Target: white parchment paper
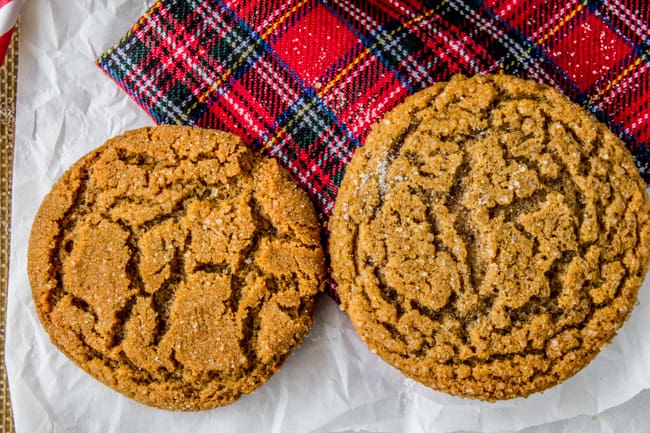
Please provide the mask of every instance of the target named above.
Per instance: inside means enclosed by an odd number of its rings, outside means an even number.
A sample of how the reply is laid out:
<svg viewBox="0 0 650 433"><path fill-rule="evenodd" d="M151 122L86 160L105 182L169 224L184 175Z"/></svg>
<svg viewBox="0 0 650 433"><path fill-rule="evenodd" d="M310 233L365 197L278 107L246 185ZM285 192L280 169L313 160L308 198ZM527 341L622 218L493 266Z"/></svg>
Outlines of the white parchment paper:
<svg viewBox="0 0 650 433"><path fill-rule="evenodd" d="M107 138L132 128L153 124L150 118L93 64L97 56L114 44L149 7L149 2L141 0L29 0L23 10L20 41L9 290L7 311L6 360L17 433L48 432L230 432L341 432L345 431L406 432L478 431L515 430L564 419L596 414L625 402L650 385L650 283L641 288L637 307L612 344L579 374L553 389L530 397L492 404L457 398L432 391L408 379L369 352L354 331L347 318L328 297L322 296L318 303L315 326L301 348L290 357L280 372L253 394L223 408L196 413L173 413L146 407L107 388L76 367L53 347L36 316L26 273L26 250L31 222L44 195L67 167L88 151L102 144Z"/></svg>

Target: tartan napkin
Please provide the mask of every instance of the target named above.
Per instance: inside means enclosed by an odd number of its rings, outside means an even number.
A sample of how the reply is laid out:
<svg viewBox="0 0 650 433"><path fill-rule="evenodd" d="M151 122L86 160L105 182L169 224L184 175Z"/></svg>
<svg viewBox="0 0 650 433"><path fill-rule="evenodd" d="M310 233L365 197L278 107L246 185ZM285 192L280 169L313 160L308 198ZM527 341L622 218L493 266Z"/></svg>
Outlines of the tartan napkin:
<svg viewBox="0 0 650 433"><path fill-rule="evenodd" d="M529 0L450 0L423 2L408 0L168 0L156 2L119 43L99 59L97 63L159 123L181 123L228 130L240 135L249 146L278 159L310 194L324 223L330 214L345 167L355 149L362 144L372 124L407 96L455 73L504 72L551 84L603 120L628 144L643 177L650 182L650 2L642 0L581 1Z"/></svg>

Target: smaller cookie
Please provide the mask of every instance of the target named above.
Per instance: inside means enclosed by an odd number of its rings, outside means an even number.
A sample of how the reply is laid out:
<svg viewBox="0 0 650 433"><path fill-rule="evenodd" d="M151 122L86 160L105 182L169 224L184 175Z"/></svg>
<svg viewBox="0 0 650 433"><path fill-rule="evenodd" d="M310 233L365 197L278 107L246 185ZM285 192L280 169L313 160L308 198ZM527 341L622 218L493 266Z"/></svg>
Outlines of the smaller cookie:
<svg viewBox="0 0 650 433"><path fill-rule="evenodd" d="M330 224L331 261L342 304L363 340L381 357L407 375L438 390L465 397L493 400L525 396L560 383L584 367L614 336L631 311L648 267L650 255L650 206L645 186L625 145L592 116L548 86L503 75L479 76L468 78L457 76L413 95L385 116L373 129L366 142L353 156L340 188Z"/></svg>
<svg viewBox="0 0 650 433"><path fill-rule="evenodd" d="M146 404L172 410L200 410L226 404L256 389L276 371L311 328L314 298L324 282L324 258L316 216L311 201L276 161L253 153L233 134L182 126L161 126L131 131L112 139L74 164L45 197L33 224L28 252L28 270L37 313L52 342L80 367L115 390Z"/></svg>

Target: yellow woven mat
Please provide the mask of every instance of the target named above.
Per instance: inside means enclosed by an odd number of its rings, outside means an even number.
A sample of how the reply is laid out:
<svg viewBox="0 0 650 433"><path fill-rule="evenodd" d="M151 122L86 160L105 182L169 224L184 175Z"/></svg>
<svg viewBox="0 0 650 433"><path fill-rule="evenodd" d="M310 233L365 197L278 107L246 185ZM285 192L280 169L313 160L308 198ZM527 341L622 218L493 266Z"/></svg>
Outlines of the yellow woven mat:
<svg viewBox="0 0 650 433"><path fill-rule="evenodd" d="M13 161L16 88L18 53L18 27L16 27L7 55L5 63L0 69L0 320L1 324L0 329L0 395L1 401L0 432L14 432L14 427L4 361L6 304L9 260L9 234L11 210L11 188Z"/></svg>

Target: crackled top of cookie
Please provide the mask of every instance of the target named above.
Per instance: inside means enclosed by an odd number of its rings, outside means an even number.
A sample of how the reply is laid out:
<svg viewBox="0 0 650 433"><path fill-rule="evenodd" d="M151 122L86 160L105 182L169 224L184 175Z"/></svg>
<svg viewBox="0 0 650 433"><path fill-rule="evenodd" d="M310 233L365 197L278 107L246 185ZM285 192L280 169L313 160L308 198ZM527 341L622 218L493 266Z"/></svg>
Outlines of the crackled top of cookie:
<svg viewBox="0 0 650 433"><path fill-rule="evenodd" d="M53 342L83 369L115 389L146 404L174 410L198 410L225 404L258 387L278 369L293 347L297 347L311 326L314 296L321 287L324 276L324 261L316 215L308 197L276 162L250 152L235 135L189 127L163 126L132 131L109 141L83 158L65 173L45 199L34 222L29 247L29 273L37 312Z"/></svg>
<svg viewBox="0 0 650 433"><path fill-rule="evenodd" d="M648 197L629 152L608 129L552 88L512 77L496 76L455 77L411 96L374 127L364 147L355 152L340 189L330 226L332 265L343 305L363 339L379 355L407 375L427 385L456 395L491 400L525 396L556 384L578 371L612 338L630 312L648 266L650 230Z"/></svg>

